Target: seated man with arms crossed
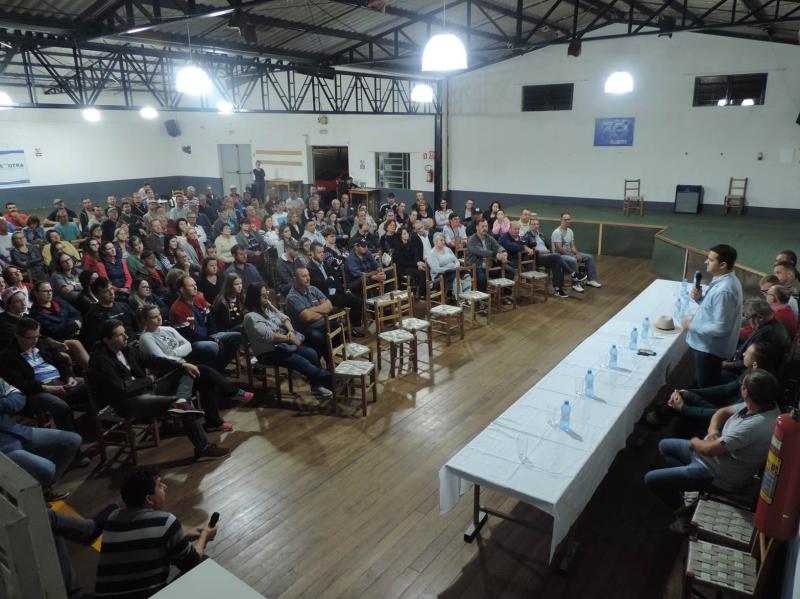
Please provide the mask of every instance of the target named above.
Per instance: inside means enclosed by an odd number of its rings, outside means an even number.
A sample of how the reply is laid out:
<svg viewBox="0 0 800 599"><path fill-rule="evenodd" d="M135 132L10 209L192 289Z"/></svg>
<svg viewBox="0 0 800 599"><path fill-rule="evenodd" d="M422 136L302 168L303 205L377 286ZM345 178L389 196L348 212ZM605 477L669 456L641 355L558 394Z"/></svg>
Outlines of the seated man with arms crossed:
<svg viewBox="0 0 800 599"><path fill-rule="evenodd" d="M155 468L151 466L138 469L128 474L122 483L120 491L125 507L111 512L104 525L102 546L98 563L94 598L135 599L151 596L167 585L171 566L176 566L183 574L200 563L204 557L206 543L215 539L216 528L205 526L186 533L174 514L165 511L167 486Z"/></svg>
<svg viewBox="0 0 800 599"><path fill-rule="evenodd" d="M209 443L202 421L203 412L195 409L190 400L193 389L193 379L200 375L198 368L187 361L177 365L171 360L154 356L146 356L138 349L128 345L128 339L121 321L111 319L103 322L100 327L101 343L97 344L91 356L89 365L92 390L98 400L108 400L114 411L123 416L145 419L166 415L168 412L181 417L185 431L194 447L195 461L226 458L231 450ZM146 374L145 367L169 373L161 378Z"/></svg>
<svg viewBox="0 0 800 599"><path fill-rule="evenodd" d="M580 283L586 280L578 276L578 263L584 263L588 280L584 283L588 286L599 288L602 286L597 279L597 272L591 255L578 251L575 241L573 232L569 225L571 218L570 213L561 213L561 219L560 226L555 229L551 238L554 247L553 251L561 255L564 261L573 274L573 283L577 278Z"/></svg>
<svg viewBox="0 0 800 599"><path fill-rule="evenodd" d="M476 265L477 286L480 291L486 291L487 283L487 262L495 260L500 263L505 264L508 259L508 255L506 251L488 232L488 224L485 220L479 222L476 228L476 233L469 238L468 245L467 265Z"/></svg>
<svg viewBox="0 0 800 599"><path fill-rule="evenodd" d="M672 531L682 533L687 531L690 516L682 514L684 506L683 491L708 491L712 485L729 492L743 489L763 467L768 451L776 419L780 412L776 402L781 392L777 379L766 370L753 370L744 377L741 384L742 403L719 409L711 419L705 439L662 439L659 444L659 450L668 467L649 471L645 476L644 482L661 500L678 513L678 520L669 527Z"/></svg>
<svg viewBox="0 0 800 599"><path fill-rule="evenodd" d="M307 345L315 350L319 356L324 357L328 355L325 327L325 316L333 311L333 304L322 291L310 284L310 276L308 268L304 266L295 269L293 284L286 298L286 311L291 320L293 327L305 336Z"/></svg>

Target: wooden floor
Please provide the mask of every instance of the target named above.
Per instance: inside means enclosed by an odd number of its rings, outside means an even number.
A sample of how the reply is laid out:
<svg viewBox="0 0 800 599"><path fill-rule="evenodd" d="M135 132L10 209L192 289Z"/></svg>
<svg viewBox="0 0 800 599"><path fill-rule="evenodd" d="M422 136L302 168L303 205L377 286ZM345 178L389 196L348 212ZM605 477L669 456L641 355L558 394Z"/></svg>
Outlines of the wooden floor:
<svg viewBox="0 0 800 599"><path fill-rule="evenodd" d="M447 349L442 341L435 344L434 368L387 381L384 369L377 405L371 405L368 418L334 418L298 405L234 408L225 415L237 428L220 440L234 450L231 458L221 463L189 464L190 444L182 437L167 439L161 449L142 453L144 463L161 462L168 484L168 505L187 527L201 525L213 511L221 512L220 531L208 554L267 597L409 597L605 597L662 597L683 542L667 531L668 513L642 488L642 475L655 460L655 438L622 451L573 532L579 544L568 575L547 564L551 519L539 511L493 493L484 493L486 504L534 521L536 530L490 518L477 543L465 544L461 536L470 519L471 500L466 496L448 515L439 516L437 474L440 466L572 350L653 280L646 261L608 257L597 260L604 286L567 300L552 299L496 316L491 326L467 331L466 340ZM92 474L85 470L70 472L68 485L75 489L68 503L83 514L90 514L117 498L121 470ZM96 553L76 549L76 566L88 585L92 584Z"/></svg>

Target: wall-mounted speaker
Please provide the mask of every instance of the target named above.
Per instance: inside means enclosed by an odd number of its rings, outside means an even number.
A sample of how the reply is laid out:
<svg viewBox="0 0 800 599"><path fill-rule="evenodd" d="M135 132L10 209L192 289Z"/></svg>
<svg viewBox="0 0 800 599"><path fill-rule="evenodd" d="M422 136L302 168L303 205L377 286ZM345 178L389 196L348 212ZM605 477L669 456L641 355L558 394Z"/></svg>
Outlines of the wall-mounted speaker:
<svg viewBox="0 0 800 599"><path fill-rule="evenodd" d="M168 134L172 137L177 137L181 135L180 128L175 120L171 119L164 122L164 125Z"/></svg>

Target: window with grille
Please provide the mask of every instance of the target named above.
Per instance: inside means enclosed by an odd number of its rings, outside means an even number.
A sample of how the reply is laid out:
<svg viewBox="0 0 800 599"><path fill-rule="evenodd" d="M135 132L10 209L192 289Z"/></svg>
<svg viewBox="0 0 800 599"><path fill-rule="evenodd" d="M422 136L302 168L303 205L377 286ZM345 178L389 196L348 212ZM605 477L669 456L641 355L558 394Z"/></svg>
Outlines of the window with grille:
<svg viewBox="0 0 800 599"><path fill-rule="evenodd" d="M572 110L574 85L572 82L565 84L531 85L522 87L522 111L543 111Z"/></svg>
<svg viewBox="0 0 800 599"><path fill-rule="evenodd" d="M410 189L410 153L377 152L376 155L376 175L377 187L383 188Z"/></svg>
<svg viewBox="0 0 800 599"><path fill-rule="evenodd" d="M767 80L767 73L757 73L755 74L746 74L707 76L696 77L694 91L693 106L743 106L764 105Z"/></svg>

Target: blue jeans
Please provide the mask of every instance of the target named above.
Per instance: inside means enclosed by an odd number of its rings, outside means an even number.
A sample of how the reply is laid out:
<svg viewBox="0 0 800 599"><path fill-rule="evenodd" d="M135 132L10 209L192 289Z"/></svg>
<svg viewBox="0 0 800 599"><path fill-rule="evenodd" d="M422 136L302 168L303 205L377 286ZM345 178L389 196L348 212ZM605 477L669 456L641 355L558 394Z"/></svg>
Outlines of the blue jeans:
<svg viewBox="0 0 800 599"><path fill-rule="evenodd" d="M698 459L694 451L689 448L687 439L662 439L659 444L659 451L663 457L668 467L649 471L645 476L644 482L661 500L674 510L684 505L682 492L687 491L706 491L712 487L713 477L709 471Z"/></svg>
<svg viewBox="0 0 800 599"><path fill-rule="evenodd" d="M37 480L43 489L47 489L58 481L72 462L80 446L81 438L77 433L55 429L39 428L31 428L31 441L22 441L22 450L15 450L5 454L13 461Z"/></svg>
<svg viewBox="0 0 800 599"><path fill-rule="evenodd" d="M593 260L592 256L582 252L578 252L584 262L586 269L588 280L592 281L596 281L598 276ZM561 254L561 256L567 267L574 275L578 270L577 260L574 256Z"/></svg>
<svg viewBox="0 0 800 599"><path fill-rule="evenodd" d="M307 346L299 346L295 352L288 352L277 348L271 352L264 353L258 356L258 360L262 363L268 365L276 365L286 367L292 370L299 372L310 380L311 385L321 385L330 388L332 387L332 376L330 372L321 368L319 358L316 352L311 348Z"/></svg>

